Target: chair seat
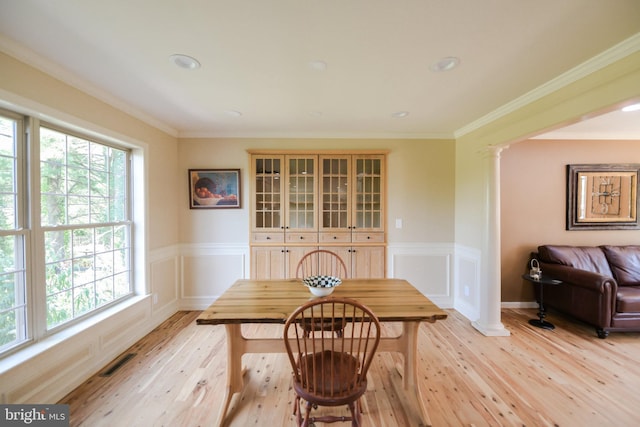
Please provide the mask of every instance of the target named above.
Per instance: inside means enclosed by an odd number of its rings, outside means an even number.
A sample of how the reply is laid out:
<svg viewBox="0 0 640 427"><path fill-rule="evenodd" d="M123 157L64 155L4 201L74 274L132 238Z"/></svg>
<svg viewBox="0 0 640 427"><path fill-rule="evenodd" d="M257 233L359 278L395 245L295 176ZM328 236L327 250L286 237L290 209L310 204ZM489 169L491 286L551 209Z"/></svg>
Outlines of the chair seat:
<svg viewBox="0 0 640 427"><path fill-rule="evenodd" d="M338 396L344 393L351 393L354 391L350 388L354 383L354 379L357 375L359 366L358 359L348 354L329 350L307 355L302 358L299 363L302 380L302 386L309 391L322 395L333 396Z"/></svg>

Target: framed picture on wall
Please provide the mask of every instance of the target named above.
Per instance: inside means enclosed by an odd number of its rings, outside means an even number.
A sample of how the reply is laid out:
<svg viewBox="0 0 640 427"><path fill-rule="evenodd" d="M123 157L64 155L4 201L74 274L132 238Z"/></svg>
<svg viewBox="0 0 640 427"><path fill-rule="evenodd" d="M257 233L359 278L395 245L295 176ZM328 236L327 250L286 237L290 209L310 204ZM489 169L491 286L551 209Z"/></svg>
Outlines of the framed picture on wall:
<svg viewBox="0 0 640 427"><path fill-rule="evenodd" d="M188 169L189 181L189 191L190 209L211 209L240 208L241 195L240 174L240 169Z"/></svg>
<svg viewBox="0 0 640 427"><path fill-rule="evenodd" d="M567 165L567 230L592 229L638 229L638 176L640 169L640 164L582 164L578 165Z"/></svg>

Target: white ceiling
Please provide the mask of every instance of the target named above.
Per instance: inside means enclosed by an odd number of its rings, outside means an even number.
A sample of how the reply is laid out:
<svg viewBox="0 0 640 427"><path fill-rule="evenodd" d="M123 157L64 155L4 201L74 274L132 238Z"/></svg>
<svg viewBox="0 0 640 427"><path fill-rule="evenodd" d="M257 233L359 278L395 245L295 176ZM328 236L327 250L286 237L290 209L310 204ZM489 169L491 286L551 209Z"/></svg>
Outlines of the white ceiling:
<svg viewBox="0 0 640 427"><path fill-rule="evenodd" d="M623 112L619 110L615 110L592 117L537 136L532 139L555 139L560 140L564 139L583 140L640 140L640 110L629 112Z"/></svg>
<svg viewBox="0 0 640 427"><path fill-rule="evenodd" d="M450 137L464 127L640 32L640 1L636 0L137 0L88 1L84 0L0 0L0 49L173 134L183 136L304 137ZM203 66L196 70L179 69L168 58L176 52L196 57ZM434 73L428 68L442 57L460 57L460 65L449 72ZM309 63L320 60L328 64L325 71L315 70ZM397 111L410 112L406 118L391 117Z"/></svg>

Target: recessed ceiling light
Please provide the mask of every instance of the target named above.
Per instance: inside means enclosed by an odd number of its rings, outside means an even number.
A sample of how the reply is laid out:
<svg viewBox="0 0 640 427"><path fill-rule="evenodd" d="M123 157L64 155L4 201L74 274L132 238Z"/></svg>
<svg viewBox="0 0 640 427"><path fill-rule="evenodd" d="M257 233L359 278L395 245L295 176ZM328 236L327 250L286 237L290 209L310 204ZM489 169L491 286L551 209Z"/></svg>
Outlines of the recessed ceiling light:
<svg viewBox="0 0 640 427"><path fill-rule="evenodd" d="M409 114L409 112L407 111L397 111L399 112L394 112L392 115L393 118L404 118L408 116Z"/></svg>
<svg viewBox="0 0 640 427"><path fill-rule="evenodd" d="M633 104L623 107L622 110L623 112L627 112L636 111L640 110L640 103L635 103L637 104Z"/></svg>
<svg viewBox="0 0 640 427"><path fill-rule="evenodd" d="M232 110L225 110L225 113L229 116L234 117L238 117L242 116L242 113L240 111Z"/></svg>
<svg viewBox="0 0 640 427"><path fill-rule="evenodd" d="M459 65L460 59L456 57L445 57L434 63L429 67L431 71L436 72L442 72L449 71L453 69Z"/></svg>
<svg viewBox="0 0 640 427"><path fill-rule="evenodd" d="M187 55L179 54L174 54L170 56L170 60L176 65L181 68L186 69L195 69L200 68L201 65L199 61L194 58Z"/></svg>
<svg viewBox="0 0 640 427"><path fill-rule="evenodd" d="M325 61L319 60L309 61L309 67L314 70L317 71L325 71L327 68L327 64Z"/></svg>
<svg viewBox="0 0 640 427"><path fill-rule="evenodd" d="M320 117L324 114L320 111L311 111L309 114L310 116L315 117Z"/></svg>

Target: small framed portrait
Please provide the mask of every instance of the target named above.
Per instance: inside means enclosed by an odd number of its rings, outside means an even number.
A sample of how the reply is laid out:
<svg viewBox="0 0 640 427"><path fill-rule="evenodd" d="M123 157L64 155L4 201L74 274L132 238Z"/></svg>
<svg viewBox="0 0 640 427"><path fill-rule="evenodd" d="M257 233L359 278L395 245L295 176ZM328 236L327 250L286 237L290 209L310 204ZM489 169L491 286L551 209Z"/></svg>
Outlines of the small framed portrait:
<svg viewBox="0 0 640 427"><path fill-rule="evenodd" d="M590 229L638 229L638 174L640 170L640 164L598 164L592 165L587 164L583 165L567 165L567 230Z"/></svg>
<svg viewBox="0 0 640 427"><path fill-rule="evenodd" d="M188 169L189 181L189 191L190 209L217 209L240 208L241 198L241 186L240 169Z"/></svg>

